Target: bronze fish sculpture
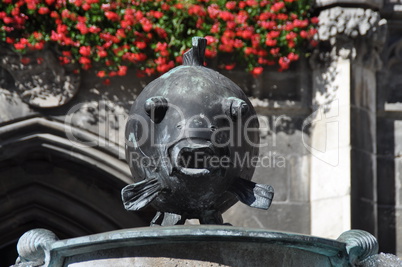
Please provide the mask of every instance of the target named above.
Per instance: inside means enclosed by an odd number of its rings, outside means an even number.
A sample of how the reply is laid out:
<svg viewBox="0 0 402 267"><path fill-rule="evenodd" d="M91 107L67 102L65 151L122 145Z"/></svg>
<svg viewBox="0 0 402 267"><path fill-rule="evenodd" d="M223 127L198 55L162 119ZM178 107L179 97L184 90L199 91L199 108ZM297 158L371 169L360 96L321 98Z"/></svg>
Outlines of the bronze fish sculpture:
<svg viewBox="0 0 402 267"><path fill-rule="evenodd" d="M205 38L193 37L193 48L183 55L183 65L169 71L146 86L135 101L130 111L125 133L126 139L126 155L135 183L126 186L122 191L122 199L126 209L134 211L151 204L158 212L150 225L168 225L183 224L186 219L199 219L201 224L223 224L222 213L238 201L255 208L268 209L274 196L274 191L271 186L259 184L250 181L254 172L255 167L251 161L258 157L259 147L258 119L252 104L240 88L229 79L215 71L204 67L204 54L207 42Z"/></svg>

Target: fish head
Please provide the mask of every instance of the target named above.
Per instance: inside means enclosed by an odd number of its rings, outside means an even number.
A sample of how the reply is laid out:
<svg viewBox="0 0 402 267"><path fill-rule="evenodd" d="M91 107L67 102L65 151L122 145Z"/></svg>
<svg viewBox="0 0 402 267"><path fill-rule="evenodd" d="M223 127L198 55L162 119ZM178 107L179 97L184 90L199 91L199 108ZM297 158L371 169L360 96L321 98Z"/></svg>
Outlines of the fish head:
<svg viewBox="0 0 402 267"><path fill-rule="evenodd" d="M203 67L181 66L176 68L155 80L146 87L138 97L132 107L126 129L126 155L133 174L139 181L148 177L158 178L164 188L201 196L212 193L217 197L227 190L234 178L251 179L254 169L251 160L258 155L258 145L259 141L258 120L255 110L248 99L239 87L227 78L214 71Z"/></svg>

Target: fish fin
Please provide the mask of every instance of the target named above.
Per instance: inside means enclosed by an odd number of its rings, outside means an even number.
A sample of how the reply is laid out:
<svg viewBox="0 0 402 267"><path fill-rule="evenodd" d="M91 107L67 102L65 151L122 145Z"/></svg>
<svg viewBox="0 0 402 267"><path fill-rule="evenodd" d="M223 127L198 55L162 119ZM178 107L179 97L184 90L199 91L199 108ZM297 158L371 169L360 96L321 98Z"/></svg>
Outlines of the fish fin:
<svg viewBox="0 0 402 267"><path fill-rule="evenodd" d="M147 179L137 183L128 185L123 188L121 194L124 206L126 210L138 210L146 206L157 196L161 189L161 187L156 177L151 179Z"/></svg>
<svg viewBox="0 0 402 267"><path fill-rule="evenodd" d="M270 207L272 200L274 196L274 191L273 187L269 185L257 184L251 181L246 180L241 178L237 178L233 184L230 191L235 194L240 201L245 204L251 207L263 209L267 209Z"/></svg>
<svg viewBox="0 0 402 267"><path fill-rule="evenodd" d="M183 65L192 66L203 66L204 63L205 51L207 44L207 39L202 37L193 37L192 40L192 45L193 47L183 55Z"/></svg>

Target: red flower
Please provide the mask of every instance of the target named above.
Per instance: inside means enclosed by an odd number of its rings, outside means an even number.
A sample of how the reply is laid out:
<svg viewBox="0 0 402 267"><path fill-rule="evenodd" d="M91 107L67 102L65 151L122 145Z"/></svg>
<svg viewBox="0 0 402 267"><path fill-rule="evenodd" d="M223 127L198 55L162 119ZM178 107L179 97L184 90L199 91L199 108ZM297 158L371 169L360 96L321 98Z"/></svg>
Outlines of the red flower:
<svg viewBox="0 0 402 267"><path fill-rule="evenodd" d="M280 71L285 70L289 68L290 60L286 57L280 57L279 61L278 62L280 66Z"/></svg>
<svg viewBox="0 0 402 267"><path fill-rule="evenodd" d="M293 22L294 27L299 28L304 28L308 26L308 21L306 20L301 20L295 19Z"/></svg>
<svg viewBox="0 0 402 267"><path fill-rule="evenodd" d="M13 8L11 11L11 15L16 16L18 16L20 12L20 9L17 7Z"/></svg>
<svg viewBox="0 0 402 267"><path fill-rule="evenodd" d="M319 22L319 18L317 17L313 17L309 20L314 24L318 24Z"/></svg>
<svg viewBox="0 0 402 267"><path fill-rule="evenodd" d="M275 38L279 37L280 33L279 31L271 31L267 34L267 38Z"/></svg>
<svg viewBox="0 0 402 267"><path fill-rule="evenodd" d="M22 59L20 60L22 64L26 65L30 63L31 59L30 61L30 58L26 57L22 57L24 58L20 58Z"/></svg>
<svg viewBox="0 0 402 267"><path fill-rule="evenodd" d="M251 72L252 75L256 77L257 76L258 76L263 72L263 68L261 67L255 67Z"/></svg>
<svg viewBox="0 0 402 267"><path fill-rule="evenodd" d="M119 66L119 69L117 73L119 76L125 76L127 72L127 66Z"/></svg>
<svg viewBox="0 0 402 267"><path fill-rule="evenodd" d="M315 35L318 31L317 29L313 28L312 27L309 31L309 35L311 36Z"/></svg>
<svg viewBox="0 0 402 267"><path fill-rule="evenodd" d="M188 14L191 15L195 16L202 17L206 15L206 12L202 6L198 5L192 5L188 10Z"/></svg>
<svg viewBox="0 0 402 267"><path fill-rule="evenodd" d="M245 39L250 39L252 37L253 33L252 29L249 28L245 30L242 32L242 38Z"/></svg>
<svg viewBox="0 0 402 267"><path fill-rule="evenodd" d="M3 20L5 24L10 24L14 22L13 18L9 17L4 17Z"/></svg>
<svg viewBox="0 0 402 267"><path fill-rule="evenodd" d="M79 62L84 65L87 65L91 63L91 60L89 58L85 57L80 57Z"/></svg>
<svg viewBox="0 0 402 267"><path fill-rule="evenodd" d="M98 71L97 74L98 77L102 78L106 76L106 72L104 71Z"/></svg>
<svg viewBox="0 0 402 267"><path fill-rule="evenodd" d="M234 15L231 13L227 11L222 11L219 15L219 17L225 21L230 21L234 19Z"/></svg>
<svg viewBox="0 0 402 267"><path fill-rule="evenodd" d="M219 16L220 12L219 7L217 4L211 4L207 9L209 17L213 19L215 19Z"/></svg>
<svg viewBox="0 0 402 267"><path fill-rule="evenodd" d="M236 17L236 19L235 19L238 24L245 24L248 18L248 13L246 11L242 10L241 10Z"/></svg>
<svg viewBox="0 0 402 267"><path fill-rule="evenodd" d="M267 38L265 42L266 45L269 46L276 46L277 44L277 40L275 40Z"/></svg>
<svg viewBox="0 0 402 267"><path fill-rule="evenodd" d="M39 32L33 32L33 34L32 34L35 39L38 40L39 40L43 38L43 34Z"/></svg>
<svg viewBox="0 0 402 267"><path fill-rule="evenodd" d="M91 48L88 46L81 46L79 50L79 52L82 56L87 57L91 55Z"/></svg>
<svg viewBox="0 0 402 267"><path fill-rule="evenodd" d="M277 12L285 7L285 6L284 2L278 2L274 4L271 6L271 11L276 12Z"/></svg>
<svg viewBox="0 0 402 267"><path fill-rule="evenodd" d="M19 43L15 43L14 45L15 49L20 50L24 49L26 46L25 44Z"/></svg>
<svg viewBox="0 0 402 267"><path fill-rule="evenodd" d="M165 30L159 27L156 27L155 30L159 36L160 37L163 39L165 39L169 36L168 35Z"/></svg>
<svg viewBox="0 0 402 267"><path fill-rule="evenodd" d="M59 18L59 14L55 11L53 11L50 13L50 17L53 18Z"/></svg>
<svg viewBox="0 0 402 267"><path fill-rule="evenodd" d="M181 56L177 56L175 59L176 63L181 64L183 61L183 57Z"/></svg>
<svg viewBox="0 0 402 267"><path fill-rule="evenodd" d="M154 11L153 16L158 19L162 18L164 15L162 12L158 11Z"/></svg>
<svg viewBox="0 0 402 267"><path fill-rule="evenodd" d="M38 11L39 14L44 15L49 13L50 12L49 8L45 7L40 7Z"/></svg>
<svg viewBox="0 0 402 267"><path fill-rule="evenodd" d="M279 13L281 14L278 14L276 18L279 20L287 20L288 19L288 15L283 13Z"/></svg>
<svg viewBox="0 0 402 267"><path fill-rule="evenodd" d="M69 64L71 61L69 58L65 57L59 57L59 60L60 64L65 65L65 64Z"/></svg>
<svg viewBox="0 0 402 267"><path fill-rule="evenodd" d="M61 14L62 16L62 18L66 19L64 18L69 18L70 14L69 10L65 9L64 9Z"/></svg>
<svg viewBox="0 0 402 267"><path fill-rule="evenodd" d="M39 42L34 45L34 48L37 50L42 50L44 47L45 42L43 41L41 42Z"/></svg>
<svg viewBox="0 0 402 267"><path fill-rule="evenodd" d="M279 54L280 48L272 48L270 51L271 55L276 56Z"/></svg>
<svg viewBox="0 0 402 267"><path fill-rule="evenodd" d="M211 45L212 43L216 43L218 40L214 37L209 35L204 37L207 39L207 45Z"/></svg>
<svg viewBox="0 0 402 267"><path fill-rule="evenodd" d="M205 56L208 58L212 58L216 56L217 55L217 51L216 50L212 50L207 48L205 51ZM179 61L178 63L180 63Z"/></svg>
<svg viewBox="0 0 402 267"><path fill-rule="evenodd" d="M88 11L91 7L91 5L87 3L85 3L82 5L82 9L86 11Z"/></svg>
<svg viewBox="0 0 402 267"><path fill-rule="evenodd" d="M227 70L231 70L235 68L236 64L237 63L231 63L233 64L228 64L223 67Z"/></svg>
<svg viewBox="0 0 402 267"><path fill-rule="evenodd" d="M116 13L111 11L107 11L106 10L105 15L108 19L112 21L116 21L119 20L119 15Z"/></svg>
<svg viewBox="0 0 402 267"><path fill-rule="evenodd" d="M215 23L211 28L210 32L213 33L218 33L220 29L220 23Z"/></svg>
<svg viewBox="0 0 402 267"><path fill-rule="evenodd" d="M145 18L144 18L140 20L142 27L145 32L148 32L152 30L153 26L151 22Z"/></svg>
<svg viewBox="0 0 402 267"><path fill-rule="evenodd" d="M90 32L95 34L100 32L101 30L101 29L95 26L90 26L89 28L89 32Z"/></svg>
<svg viewBox="0 0 402 267"><path fill-rule="evenodd" d="M244 9L247 5L248 4L244 1L240 2L239 3L239 7L240 9Z"/></svg>
<svg viewBox="0 0 402 267"><path fill-rule="evenodd" d="M179 4L175 4L175 7L178 9L183 9L183 7L184 7L182 3L177 3Z"/></svg>
<svg viewBox="0 0 402 267"><path fill-rule="evenodd" d="M147 46L146 42L141 41L137 41L133 43L135 44L137 48L141 49L145 49Z"/></svg>
<svg viewBox="0 0 402 267"><path fill-rule="evenodd" d="M124 30L122 29L118 29L116 33L116 36L122 39L122 38L126 38L126 35Z"/></svg>
<svg viewBox="0 0 402 267"><path fill-rule="evenodd" d="M290 48L294 48L296 44L293 40L289 40L288 43L288 47Z"/></svg>
<svg viewBox="0 0 402 267"><path fill-rule="evenodd" d="M76 30L77 29L79 30L81 34L86 34L90 31L89 30L86 25L86 24L82 22L78 22L76 26Z"/></svg>
<svg viewBox="0 0 402 267"><path fill-rule="evenodd" d="M73 0L72 2L76 7L80 7L82 4L82 0Z"/></svg>
<svg viewBox="0 0 402 267"><path fill-rule="evenodd" d="M242 40L236 39L235 38L233 45L235 48L242 48L244 46L244 42Z"/></svg>
<svg viewBox="0 0 402 267"><path fill-rule="evenodd" d="M287 56L290 61L295 61L299 59L299 55L296 54L292 52L287 55L289 56Z"/></svg>
<svg viewBox="0 0 402 267"><path fill-rule="evenodd" d="M145 73L149 76L150 76L155 73L155 69L150 68L146 68L145 71Z"/></svg>
<svg viewBox="0 0 402 267"><path fill-rule="evenodd" d="M100 58L103 58L107 56L107 52L103 50L99 50L97 53Z"/></svg>
<svg viewBox="0 0 402 267"><path fill-rule="evenodd" d="M294 40L297 36L298 35L294 32L290 32L286 35L286 39L289 40Z"/></svg>
<svg viewBox="0 0 402 267"><path fill-rule="evenodd" d="M244 51L245 55L256 54L256 50L254 48L250 47L246 47Z"/></svg>
<svg viewBox="0 0 402 267"><path fill-rule="evenodd" d="M264 29L275 29L277 25L275 21L263 21L262 20L261 25Z"/></svg>
<svg viewBox="0 0 402 267"><path fill-rule="evenodd" d="M140 62L146 60L147 58L147 56L145 54L141 53L136 53L135 55L134 53L134 58L135 60Z"/></svg>
<svg viewBox="0 0 402 267"><path fill-rule="evenodd" d="M170 7L168 4L164 3L161 5L161 9L165 11L167 11L171 8Z"/></svg>
<svg viewBox="0 0 402 267"><path fill-rule="evenodd" d="M262 57L259 57L258 60L258 64L264 65L268 64L268 60Z"/></svg>
<svg viewBox="0 0 402 267"><path fill-rule="evenodd" d="M303 30L300 32L300 36L303 38L307 38L309 36L307 32Z"/></svg>
<svg viewBox="0 0 402 267"><path fill-rule="evenodd" d="M230 1L226 3L225 6L227 9L232 10L236 8L236 2L234 1Z"/></svg>
<svg viewBox="0 0 402 267"><path fill-rule="evenodd" d="M111 9L111 5L109 4L102 4L101 7L102 10L105 11L109 11Z"/></svg>
<svg viewBox="0 0 402 267"><path fill-rule="evenodd" d="M102 83L105 85L110 85L111 83L110 79L105 79Z"/></svg>

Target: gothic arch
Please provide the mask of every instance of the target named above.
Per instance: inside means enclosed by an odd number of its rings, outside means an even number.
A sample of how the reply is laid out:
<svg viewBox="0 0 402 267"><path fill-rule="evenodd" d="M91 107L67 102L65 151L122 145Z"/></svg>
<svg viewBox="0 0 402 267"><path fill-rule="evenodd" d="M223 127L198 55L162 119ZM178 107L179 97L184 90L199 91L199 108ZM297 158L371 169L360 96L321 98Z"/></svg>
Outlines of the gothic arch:
<svg viewBox="0 0 402 267"><path fill-rule="evenodd" d="M34 228L46 228L55 232L61 239L126 228L142 226L147 225L153 215L153 210L146 210L135 214L125 211L120 198L120 189L131 182L131 177L127 164L117 158L118 145L109 144L103 147L88 147L78 146L70 141L66 136L64 123L35 117L5 125L0 128L0 204L0 235L2 239L0 246L0 255L6 255L13 250L18 239L25 231ZM99 137L86 131L73 127L68 128L82 141L89 142L95 140L99 141Z"/></svg>

